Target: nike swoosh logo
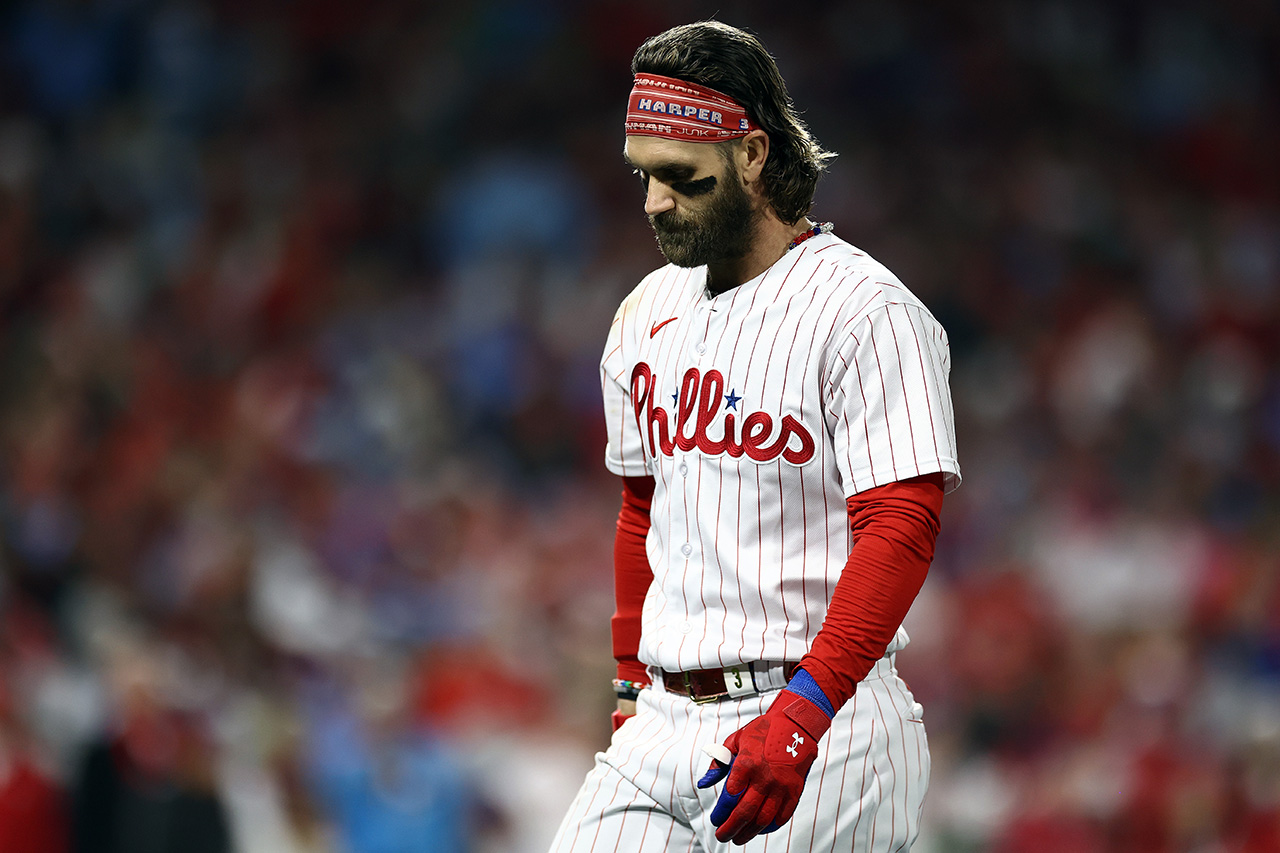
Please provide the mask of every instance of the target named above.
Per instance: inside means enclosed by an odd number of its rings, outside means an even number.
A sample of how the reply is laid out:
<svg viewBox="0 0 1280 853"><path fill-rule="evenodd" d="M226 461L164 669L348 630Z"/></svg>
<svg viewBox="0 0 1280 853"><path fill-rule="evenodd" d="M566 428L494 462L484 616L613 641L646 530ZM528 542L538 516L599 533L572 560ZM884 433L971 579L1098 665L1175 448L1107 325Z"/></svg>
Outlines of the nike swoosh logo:
<svg viewBox="0 0 1280 853"><path fill-rule="evenodd" d="M652 338L666 325L678 319L678 317L673 317L671 318L653 325L650 332L650 337Z"/></svg>

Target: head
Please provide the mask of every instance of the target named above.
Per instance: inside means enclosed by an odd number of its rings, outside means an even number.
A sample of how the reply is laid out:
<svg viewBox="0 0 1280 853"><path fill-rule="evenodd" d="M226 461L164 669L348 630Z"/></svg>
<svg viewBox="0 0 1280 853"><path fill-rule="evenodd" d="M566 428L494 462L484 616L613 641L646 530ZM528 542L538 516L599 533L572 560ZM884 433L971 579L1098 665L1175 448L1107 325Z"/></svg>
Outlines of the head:
<svg viewBox="0 0 1280 853"><path fill-rule="evenodd" d="M643 136L629 136L624 155L636 169L646 191L645 208L664 256L676 266L691 267L744 257L749 251L762 215L762 200L748 191L741 160L725 143L715 144L694 143ZM745 175L759 174L767 146L757 143L751 149L757 151L755 167L746 162Z"/></svg>
<svg viewBox="0 0 1280 853"><path fill-rule="evenodd" d="M765 159L755 184L750 184L780 221L792 225L810 210L818 177L834 154L824 151L799 118L774 59L754 35L714 20L677 26L643 42L632 59L632 74L654 74L683 80L721 92L745 108L748 117L764 136ZM719 155L732 165L736 150L751 143L755 133L725 142L687 144L722 149Z"/></svg>

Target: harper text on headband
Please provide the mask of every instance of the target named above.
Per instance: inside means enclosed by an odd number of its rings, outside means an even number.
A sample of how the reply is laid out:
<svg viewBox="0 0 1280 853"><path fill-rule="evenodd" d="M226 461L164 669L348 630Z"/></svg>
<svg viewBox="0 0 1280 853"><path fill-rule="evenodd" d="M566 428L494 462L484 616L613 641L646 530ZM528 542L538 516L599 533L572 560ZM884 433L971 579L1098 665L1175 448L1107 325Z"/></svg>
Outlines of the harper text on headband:
<svg viewBox="0 0 1280 853"><path fill-rule="evenodd" d="M757 127L740 104L723 93L679 79L650 74L636 74L629 100L626 121L626 134L655 136L690 142L718 142L741 137Z"/></svg>

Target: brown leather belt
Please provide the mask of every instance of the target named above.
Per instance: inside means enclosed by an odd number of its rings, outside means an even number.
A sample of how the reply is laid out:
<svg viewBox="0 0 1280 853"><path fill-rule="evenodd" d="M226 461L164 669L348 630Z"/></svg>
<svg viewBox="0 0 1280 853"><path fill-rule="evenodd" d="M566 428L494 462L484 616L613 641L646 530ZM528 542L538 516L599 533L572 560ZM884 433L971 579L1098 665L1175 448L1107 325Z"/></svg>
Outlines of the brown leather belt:
<svg viewBox="0 0 1280 853"><path fill-rule="evenodd" d="M791 677L798 663L794 662L769 663L764 661L732 665L719 669L706 669L674 672L660 669L663 688L670 692L686 695L697 704L711 703L726 698L750 695L770 689L780 689ZM766 672L782 677L780 683L767 683Z"/></svg>

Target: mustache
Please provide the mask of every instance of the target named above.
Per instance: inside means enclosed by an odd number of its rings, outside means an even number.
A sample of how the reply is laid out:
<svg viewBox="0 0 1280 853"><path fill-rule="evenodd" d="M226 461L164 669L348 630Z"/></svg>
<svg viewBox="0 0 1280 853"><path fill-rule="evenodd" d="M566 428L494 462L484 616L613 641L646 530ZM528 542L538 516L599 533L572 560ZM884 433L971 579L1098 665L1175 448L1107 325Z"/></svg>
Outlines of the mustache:
<svg viewBox="0 0 1280 853"><path fill-rule="evenodd" d="M664 231L668 232L686 230L693 224L692 219L678 216L672 209L648 217L651 227L656 231Z"/></svg>

